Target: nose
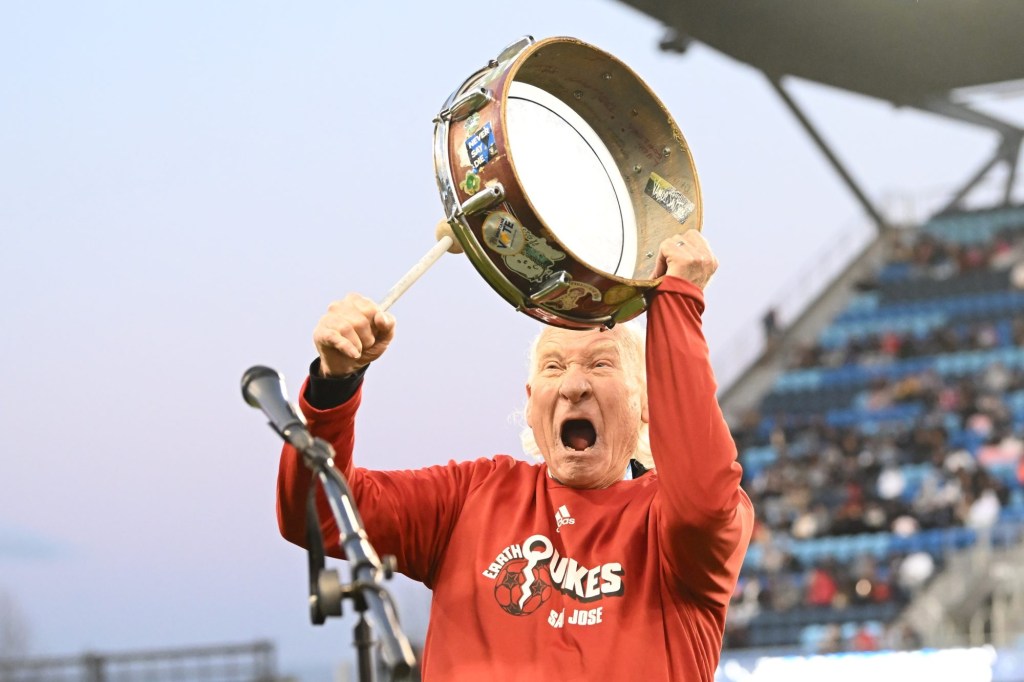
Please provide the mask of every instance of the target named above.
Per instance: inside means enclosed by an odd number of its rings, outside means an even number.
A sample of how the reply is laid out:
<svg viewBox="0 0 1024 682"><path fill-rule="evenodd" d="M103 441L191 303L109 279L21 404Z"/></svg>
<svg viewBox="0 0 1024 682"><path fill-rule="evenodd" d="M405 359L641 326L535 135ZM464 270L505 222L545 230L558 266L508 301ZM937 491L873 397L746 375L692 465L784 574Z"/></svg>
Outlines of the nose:
<svg viewBox="0 0 1024 682"><path fill-rule="evenodd" d="M591 395L592 389L586 372L577 365L573 364L566 369L563 375L559 390L560 395L571 403L577 403L585 399Z"/></svg>

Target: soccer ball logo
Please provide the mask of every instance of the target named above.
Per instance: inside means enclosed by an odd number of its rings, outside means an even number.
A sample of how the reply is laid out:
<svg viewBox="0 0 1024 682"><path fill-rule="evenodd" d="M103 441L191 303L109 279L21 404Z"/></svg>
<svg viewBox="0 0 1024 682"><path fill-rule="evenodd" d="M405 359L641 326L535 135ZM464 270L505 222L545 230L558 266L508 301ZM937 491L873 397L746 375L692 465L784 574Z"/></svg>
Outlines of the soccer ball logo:
<svg viewBox="0 0 1024 682"><path fill-rule="evenodd" d="M528 559L518 558L508 562L502 567L495 580L495 598L503 610L512 615L520 616L532 614L549 599L553 590L551 577L546 564L530 567Z"/></svg>

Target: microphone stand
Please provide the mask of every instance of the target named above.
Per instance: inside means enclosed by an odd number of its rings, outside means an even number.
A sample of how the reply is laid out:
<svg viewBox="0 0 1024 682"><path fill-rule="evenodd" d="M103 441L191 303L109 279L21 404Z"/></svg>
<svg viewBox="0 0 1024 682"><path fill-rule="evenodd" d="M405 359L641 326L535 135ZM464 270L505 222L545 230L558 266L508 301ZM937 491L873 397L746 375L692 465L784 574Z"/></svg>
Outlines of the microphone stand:
<svg viewBox="0 0 1024 682"><path fill-rule="evenodd" d="M307 539L309 566L309 598L311 621L316 625L322 625L328 616L342 616L342 600L351 599L359 616L353 635L357 650L360 682L374 682L373 640L368 616L380 638L382 656L394 682L409 680L415 660L411 645L400 627L391 594L381 585L382 579L390 579L394 571L395 557L386 556L381 560L370 543L347 482L333 464L334 451L331 445L322 439L310 437L307 431L306 438L299 438L296 448L324 491L339 530L340 543L351 566L351 583L342 584L337 571L325 569L324 547L316 505L316 486L311 487L307 500Z"/></svg>
<svg viewBox="0 0 1024 682"><path fill-rule="evenodd" d="M353 635L357 649L361 682L374 682L372 624L379 636L382 656L393 682L403 682L409 679L415 659L412 649L398 622L393 600L381 583L394 574L395 557L385 556L382 561L370 543L347 482L334 465L334 450L329 443L310 434L302 417L286 399L282 375L267 366L253 366L242 377L242 395L248 404L263 411L269 419L271 428L302 455L303 462L323 490L339 531L339 542L351 566L351 582L343 585L337 571L325 569L324 545L316 504L317 485L310 486L306 507L306 538L308 551L310 616L314 625L322 625L329 616L342 616L342 600L352 599L359 618Z"/></svg>

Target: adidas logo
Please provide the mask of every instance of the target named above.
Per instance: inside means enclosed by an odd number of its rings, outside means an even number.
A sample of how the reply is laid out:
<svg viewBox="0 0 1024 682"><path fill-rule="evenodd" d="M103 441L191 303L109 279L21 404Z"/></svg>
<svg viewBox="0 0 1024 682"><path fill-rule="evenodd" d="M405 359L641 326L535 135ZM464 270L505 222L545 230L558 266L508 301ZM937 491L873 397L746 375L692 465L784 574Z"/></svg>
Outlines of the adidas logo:
<svg viewBox="0 0 1024 682"><path fill-rule="evenodd" d="M564 525L570 525L575 524L575 520L571 515L565 504L561 505L555 514L556 526L556 532L560 532L561 527Z"/></svg>

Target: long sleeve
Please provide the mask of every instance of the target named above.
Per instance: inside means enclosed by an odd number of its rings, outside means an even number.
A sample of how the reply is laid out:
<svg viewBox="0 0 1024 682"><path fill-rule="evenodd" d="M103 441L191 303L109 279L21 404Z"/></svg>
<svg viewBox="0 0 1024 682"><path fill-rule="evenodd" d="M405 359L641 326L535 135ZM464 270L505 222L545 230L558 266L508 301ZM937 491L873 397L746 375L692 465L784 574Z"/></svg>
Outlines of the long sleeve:
<svg viewBox="0 0 1024 682"><path fill-rule="evenodd" d="M306 546L306 526L305 505L310 488L313 484L311 472L304 466L300 454L291 446L286 444L283 448L279 465L277 510L279 527L284 538L300 546ZM357 389L353 396L339 406L328 410L319 410L310 406L307 398L310 388L308 379L300 392L299 404L311 431L316 435L330 442L335 451L335 462L344 473L351 469L352 455L354 444L354 427L355 415L361 400L361 390ZM337 528L322 492L318 497L318 511L325 539L325 549L333 556L340 556Z"/></svg>
<svg viewBox="0 0 1024 682"><path fill-rule="evenodd" d="M700 322L705 302L701 290L685 280L667 277L652 296L647 325L647 365L651 444L660 483L657 503L659 528L666 567L695 599L706 600L723 607L729 603L750 538L754 514L750 500L740 486L742 471L736 459L737 451L715 395L717 388Z"/></svg>
<svg viewBox="0 0 1024 682"><path fill-rule="evenodd" d="M313 434L330 442L335 450L335 465L347 480L365 524L369 539L379 554L391 554L397 557L399 571L430 586L456 520L476 477L484 475L495 464L488 460L430 467L413 471L371 471L353 466L355 418L362 394L361 388L347 401L340 406L324 410L315 409L305 399L305 386L299 403ZM299 455L291 446L286 445L282 451L278 481L278 519L282 536L296 544L305 547L305 504L312 480ZM322 491L318 491L318 509L325 548L330 556L343 557L336 523Z"/></svg>

